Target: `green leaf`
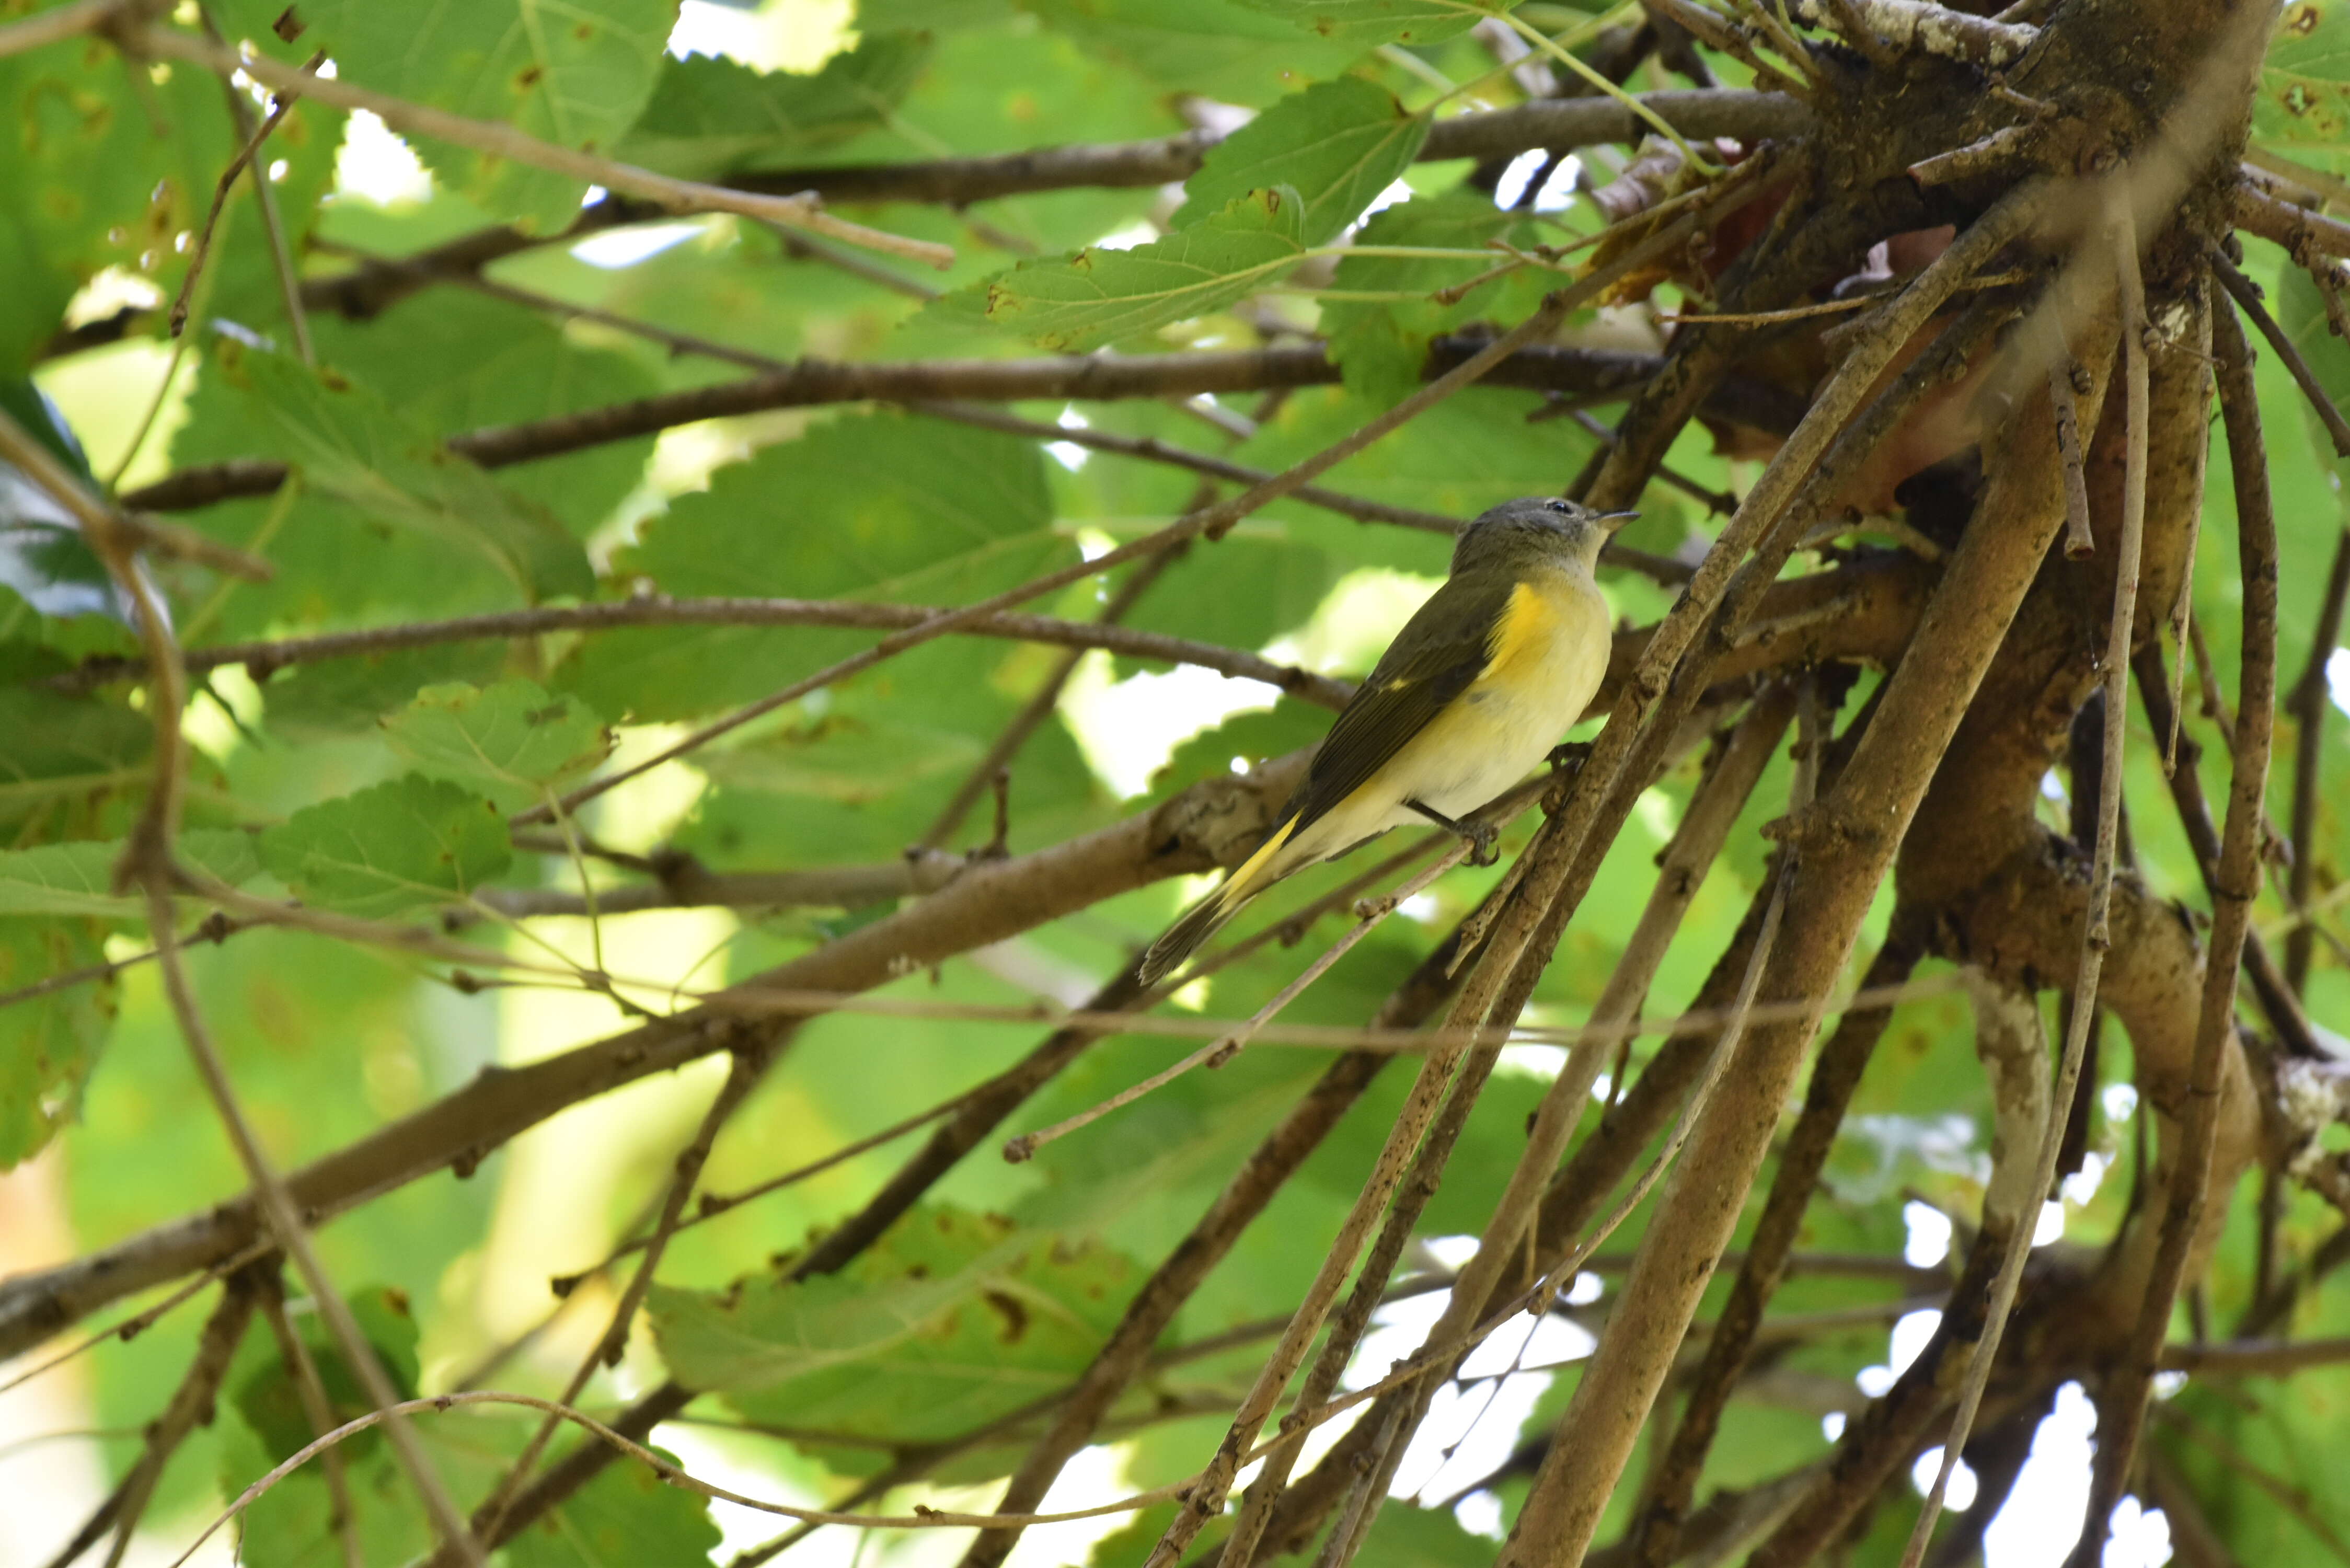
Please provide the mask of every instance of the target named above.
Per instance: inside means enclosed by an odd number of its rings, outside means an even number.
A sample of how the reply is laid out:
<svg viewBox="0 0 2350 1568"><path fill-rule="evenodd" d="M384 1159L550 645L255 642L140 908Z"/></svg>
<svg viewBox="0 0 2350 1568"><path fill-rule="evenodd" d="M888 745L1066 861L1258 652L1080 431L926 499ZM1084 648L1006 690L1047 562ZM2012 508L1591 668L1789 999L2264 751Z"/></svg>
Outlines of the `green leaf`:
<svg viewBox="0 0 2350 1568"><path fill-rule="evenodd" d="M648 1303L658 1344L673 1376L691 1388L722 1391L745 1415L807 1431L913 1442L944 1439L1018 1407L1080 1373L1107 1337L1141 1273L1129 1259L1103 1247L1068 1244L1051 1231L1023 1230L1008 1220L939 1205L919 1206L841 1272L793 1283L774 1275L743 1280L722 1293L654 1287Z"/></svg>
<svg viewBox="0 0 2350 1568"><path fill-rule="evenodd" d="M983 286L986 318L1060 351L1082 351L1221 308L1271 283L1305 248L1301 238L1302 204L1295 190L1278 189L1248 192L1187 229L1129 250L1087 249L1061 261L1026 263Z"/></svg>
<svg viewBox="0 0 2350 1568"><path fill-rule="evenodd" d="M312 373L287 357L248 349L225 338L215 352L213 373L241 394L273 452L290 463L305 485L382 522L486 556L533 599L591 592L595 579L582 549L546 512L502 487L476 466L448 452L411 426L376 391L332 370Z"/></svg>
<svg viewBox="0 0 2350 1568"><path fill-rule="evenodd" d="M251 1568L342 1568L346 1562L336 1502L316 1459L257 1498L236 1521L238 1561ZM414 1563L429 1555L436 1541L432 1527L396 1456L370 1431L346 1442L345 1490L350 1504L349 1528L363 1560L369 1564ZM470 1419L468 1412L424 1416L412 1425L424 1452L445 1485L462 1501L482 1497L504 1467L507 1418L484 1438L490 1418ZM219 1479L221 1495L234 1496L274 1466L268 1449L244 1419L225 1419Z"/></svg>
<svg viewBox="0 0 2350 1568"><path fill-rule="evenodd" d="M1250 106L1262 106L1315 79L1335 76L1360 55L1362 47L1348 39L1305 38L1278 18L1259 14L1239 0L1021 0L1022 7L1091 50L1121 61L1164 87Z"/></svg>
<svg viewBox="0 0 2350 1568"><path fill-rule="evenodd" d="M118 983L111 976L0 1008L0 1171L40 1151L56 1131L78 1113L83 1085L107 1038L117 1010ZM99 926L87 920L0 919L0 994L18 991L36 982L104 961Z"/></svg>
<svg viewBox="0 0 2350 1568"><path fill-rule="evenodd" d="M1458 1524L1450 1511L1416 1507L1400 1499L1388 1499L1371 1525L1357 1559L1387 1568L1480 1568L1494 1560L1495 1542L1469 1532Z"/></svg>
<svg viewBox="0 0 2350 1568"><path fill-rule="evenodd" d="M422 688L458 680L484 686L496 680L504 660L504 649L494 642L438 644L307 664L276 674L265 685L265 727L270 734L299 742L375 732L380 721L401 708Z"/></svg>
<svg viewBox="0 0 2350 1568"><path fill-rule="evenodd" d="M2299 350L2327 398L2337 409L2350 407L2350 344L2333 335L2322 294L2304 268L2289 265L2281 269L2275 314L2279 324ZM2304 399L2295 400L2318 460L2342 472L2350 466L2350 461L2336 457L2325 424Z"/></svg>
<svg viewBox="0 0 2350 1568"><path fill-rule="evenodd" d="M77 38L0 58L0 210L10 214L0 237L0 375L25 369L57 327L68 302L84 281L110 265L150 275L168 297L184 265L172 239L200 221L217 175L234 147L219 83L208 73L185 66L130 68L111 46L91 36Z"/></svg>
<svg viewBox="0 0 2350 1568"><path fill-rule="evenodd" d="M305 809L261 836L260 853L263 865L314 906L377 919L463 898L505 869L512 854L505 823L493 804L453 784L413 774Z"/></svg>
<svg viewBox="0 0 2350 1568"><path fill-rule="evenodd" d="M484 428L538 421L640 399L661 389L661 383L626 353L578 340L540 311L465 291L422 290L363 324L324 317L316 327L320 359L362 382L414 429L440 438ZM514 465L498 472L497 486L552 511L567 533L584 539L640 481L654 441L649 435Z"/></svg>
<svg viewBox="0 0 2350 1568"><path fill-rule="evenodd" d="M510 1568L634 1568L655 1564L696 1564L708 1561L723 1536L699 1495L667 1483L657 1471L631 1459L608 1465L583 1489L517 1535L504 1548ZM657 1448L652 1450L673 1464L681 1463L673 1453Z"/></svg>
<svg viewBox="0 0 2350 1568"><path fill-rule="evenodd" d="M317 1436L303 1405L295 1370L286 1365L272 1334L248 1334L223 1382L234 1406L276 1464L290 1457ZM380 1285L347 1291L347 1300L360 1333L401 1398L411 1398L417 1391L419 1332L404 1293ZM337 1424L357 1419L376 1407L322 1315L313 1312L293 1319L296 1334L308 1353ZM373 1429L354 1436L343 1448L348 1459L363 1459L381 1438Z"/></svg>
<svg viewBox="0 0 2350 1568"><path fill-rule="evenodd" d="M800 160L883 123L920 74L930 48L927 35L912 32L867 34L855 48L835 56L813 75L758 71L732 60L702 56L665 60L655 91L619 151L621 159L680 177L702 179Z"/></svg>
<svg viewBox="0 0 2350 1568"><path fill-rule="evenodd" d="M33 915L78 916L102 919L144 919L145 898L136 892L118 895L112 888L113 872L128 847L124 840L108 840L47 845L18 851L0 852L0 917ZM251 836L239 832L199 830L183 833L173 846L179 860L234 887L248 880L261 869Z"/></svg>
<svg viewBox="0 0 2350 1568"><path fill-rule="evenodd" d="M400 5L379 0L307 0L297 10L305 28L292 44L279 40L270 26L283 6L273 0L240 0L226 8L233 27L271 53L296 64L319 48L331 53L343 79L474 119L508 123L536 138L578 151L608 153L641 110L654 88L676 13L676 0L488 0L464 5ZM415 148L475 201L542 234L558 233L577 211L587 184L485 153L467 153L420 138Z"/></svg>
<svg viewBox="0 0 2350 1568"><path fill-rule="evenodd" d="M1483 16L1503 14L1514 8L1514 0L1240 0L1251 9L1279 16L1322 37L1343 40L1363 47L1385 44L1427 45L1452 37L1471 29Z"/></svg>
<svg viewBox="0 0 2350 1568"><path fill-rule="evenodd" d="M1409 114L1389 91L1360 78L1347 77L1284 99L1211 150L1201 167L1186 184L1187 202L1171 221L1178 230L1208 216L1252 192L1290 186L1305 202L1298 237L1308 246L1332 241L1409 166L1428 135L1427 117Z"/></svg>
<svg viewBox="0 0 2350 1568"><path fill-rule="evenodd" d="M1163 799L1206 777L1227 776L1241 768L1253 768L1264 761L1317 742L1327 733L1333 718L1327 710L1283 695L1271 709L1239 712L1176 747L1164 766L1151 777L1151 794Z"/></svg>
<svg viewBox="0 0 2350 1568"><path fill-rule="evenodd" d="M144 716L117 703L94 698L77 699L26 685L0 685L0 734L8 738L0 750L0 825L16 825L62 802L78 802L121 794L144 782L153 728Z"/></svg>
<svg viewBox="0 0 2350 1568"><path fill-rule="evenodd" d="M1330 351L1348 388L1381 404L1398 402L1421 383L1430 339L1453 326L1495 314L1491 298L1482 291L1450 306L1427 298L1404 301L1328 300L1322 310ZM1513 223L1481 192L1465 189L1399 203L1373 216L1356 238L1359 245L1480 249ZM1426 294L1471 279L1490 269L1492 262L1347 255L1341 260L1332 281L1335 290Z"/></svg>
<svg viewBox="0 0 2350 1568"><path fill-rule="evenodd" d="M1034 443L970 428L888 413L840 418L716 474L709 491L680 496L667 514L646 522L636 547L620 553L615 566L677 595L757 595L948 603L981 598L1075 559L1074 542L1055 530L1041 455ZM759 696L874 640L875 632L716 628L624 631L589 639L559 675L598 712L646 721L679 718Z"/></svg>
<svg viewBox="0 0 2350 1568"><path fill-rule="evenodd" d="M2253 103L2252 136L2297 157L2319 151L2350 153L2350 4L2343 0L2295 0L2282 12L2264 61Z"/></svg>
<svg viewBox="0 0 2350 1568"><path fill-rule="evenodd" d="M509 680L485 689L460 683L428 687L402 711L384 722L391 750L430 775L453 777L481 787L508 811L545 797L551 788L588 774L609 753L613 736L586 706L569 694L552 696L530 680Z"/></svg>

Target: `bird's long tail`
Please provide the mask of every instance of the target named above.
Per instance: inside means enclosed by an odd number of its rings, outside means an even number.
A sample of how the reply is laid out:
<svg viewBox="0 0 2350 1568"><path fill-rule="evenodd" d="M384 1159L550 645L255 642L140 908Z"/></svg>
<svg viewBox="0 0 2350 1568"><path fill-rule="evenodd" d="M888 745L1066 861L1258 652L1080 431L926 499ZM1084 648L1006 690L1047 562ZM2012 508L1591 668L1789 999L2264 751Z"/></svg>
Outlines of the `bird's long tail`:
<svg viewBox="0 0 2350 1568"><path fill-rule="evenodd" d="M1139 972L1140 983L1150 987L1178 968L1250 901L1277 879L1271 867L1274 857L1293 835L1298 819L1293 815L1272 833L1263 844L1222 883L1187 911L1154 941L1145 955Z"/></svg>

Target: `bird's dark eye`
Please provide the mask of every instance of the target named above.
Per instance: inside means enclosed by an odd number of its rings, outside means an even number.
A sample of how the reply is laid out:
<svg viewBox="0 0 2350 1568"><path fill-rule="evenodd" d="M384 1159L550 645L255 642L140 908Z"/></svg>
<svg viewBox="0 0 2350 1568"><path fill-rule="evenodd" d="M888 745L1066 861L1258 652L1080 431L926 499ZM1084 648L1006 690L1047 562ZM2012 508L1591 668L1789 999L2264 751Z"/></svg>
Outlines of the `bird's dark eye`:
<svg viewBox="0 0 2350 1568"><path fill-rule="evenodd" d="M1573 506L1571 503L1558 498L1546 502L1545 506L1548 511L1557 514L1565 514L1572 512Z"/></svg>

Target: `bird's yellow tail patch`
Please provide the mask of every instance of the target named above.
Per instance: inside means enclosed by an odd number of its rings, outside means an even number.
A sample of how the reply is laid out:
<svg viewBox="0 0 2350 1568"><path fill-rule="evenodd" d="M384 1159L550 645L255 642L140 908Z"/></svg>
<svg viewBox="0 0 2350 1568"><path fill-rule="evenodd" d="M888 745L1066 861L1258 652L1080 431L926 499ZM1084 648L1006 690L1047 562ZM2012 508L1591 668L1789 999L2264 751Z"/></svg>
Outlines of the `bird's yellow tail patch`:
<svg viewBox="0 0 2350 1568"><path fill-rule="evenodd" d="M1200 900L1155 941L1146 954L1139 975L1144 985L1153 985L1179 967L1259 891L1263 883L1270 880L1269 868L1274 857L1295 832L1298 820L1294 815L1220 886Z"/></svg>
<svg viewBox="0 0 2350 1568"><path fill-rule="evenodd" d="M1253 894L1257 881L1264 873L1272 859L1291 837L1299 819L1294 815L1279 827L1217 890L1216 897L1224 900L1244 899Z"/></svg>

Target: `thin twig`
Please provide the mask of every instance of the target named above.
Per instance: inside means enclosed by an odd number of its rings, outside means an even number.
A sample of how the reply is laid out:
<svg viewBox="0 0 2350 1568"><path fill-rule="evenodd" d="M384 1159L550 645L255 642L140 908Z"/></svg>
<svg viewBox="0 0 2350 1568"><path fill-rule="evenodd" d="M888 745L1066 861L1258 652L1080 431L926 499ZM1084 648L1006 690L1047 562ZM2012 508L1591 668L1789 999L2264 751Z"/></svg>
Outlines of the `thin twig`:
<svg viewBox="0 0 2350 1568"><path fill-rule="evenodd" d="M345 110L369 109L398 133L429 138L651 201L671 211L732 213L815 233L945 268L955 259L952 247L902 237L831 216L814 197L769 196L675 179L536 138L507 124L469 119L333 78L320 78L257 53L247 55L174 29L158 26L141 31L132 41L137 48L198 65L227 79L241 72L273 90L299 92Z"/></svg>
<svg viewBox="0 0 2350 1568"><path fill-rule="evenodd" d="M191 674L240 664L258 680L290 666L453 642L502 639L564 631L590 632L655 626L820 627L900 629L922 626L951 612L940 607L862 601L770 598L677 598L655 595L597 604L546 607L296 638L188 649L182 658ZM1196 664L1232 677L1262 681L1321 706L1340 707L1352 691L1352 685L1242 650L1133 628L1035 615L998 613L975 616L954 628L962 634L1100 649L1123 656L1173 664ZM101 655L53 680L54 690L77 692L142 673L143 660Z"/></svg>
<svg viewBox="0 0 2350 1568"><path fill-rule="evenodd" d="M948 400L915 399L899 403L910 410L983 428L1159 462L1246 483L1260 483L1272 476L1263 471L1159 441L1156 438L1132 438L1086 427L1051 425L971 404ZM777 376L792 375L794 367L787 361L629 317L521 289L467 270L450 269L451 279L488 296L591 322L660 343L677 352L696 354ZM1339 493L1316 486L1303 486L1295 493L1297 500L1367 522L1383 522L1450 535L1459 528L1458 521L1440 514ZM1186 400L1173 405L1191 411L1206 411Z"/></svg>
<svg viewBox="0 0 2350 1568"><path fill-rule="evenodd" d="M1054 715L1065 687L1076 670L1083 655L1075 649L1058 657L1036 690L967 774L916 845L917 849L937 849L954 835L972 807L1010 763L1035 732ZM1128 574L1095 618L1099 625L1119 624L1141 597L1183 555L1180 547L1148 558ZM1000 848L1002 835L994 840Z"/></svg>
<svg viewBox="0 0 2350 1568"><path fill-rule="evenodd" d="M571 1374L555 1405L569 1407L598 1367L619 1364L657 1266L684 1217L685 1208L719 1133L762 1078L772 1050L754 1047L734 1054L727 1077L702 1116L695 1134L673 1161L671 1179L656 1224L643 1249L644 1255L613 1310L606 1329ZM552 1408L488 1496L473 1511L473 1532L481 1542L494 1539L514 1500L564 1417Z"/></svg>
<svg viewBox="0 0 2350 1568"><path fill-rule="evenodd" d="M331 1404L313 1356L288 1318L280 1276L274 1269L264 1275L258 1286L265 1323L277 1345L282 1366L293 1383L314 1438L323 1438L337 1427ZM365 1568L345 1467L339 1449L330 1448L322 1454L322 1470L329 1501L329 1524L338 1538L346 1568Z"/></svg>
<svg viewBox="0 0 2350 1568"><path fill-rule="evenodd" d="M2239 307L2274 350L2324 428L2337 456L2350 457L2350 422L2334 405L2296 345L2262 303L2262 290L2215 246L2207 254L2210 269Z"/></svg>
<svg viewBox="0 0 2350 1568"><path fill-rule="evenodd" d="M119 15L132 8L138 0L74 0L69 4L55 6L0 27L0 59L80 35L104 31Z"/></svg>
<svg viewBox="0 0 2350 1568"><path fill-rule="evenodd" d="M1334 384L1340 369L1319 343L1277 344L1263 349L1136 355L1051 356L1038 358L840 362L806 357L777 371L447 437L446 449L490 469L557 456L711 419L846 402L963 400L1010 401L1053 399L1090 401L1220 394ZM1493 366L1482 378L1484 384L1606 400L1628 395L1661 368L1662 359L1650 355L1528 344ZM290 471L280 460L240 459L182 469L123 496L124 504L151 511L179 511L278 491ZM1724 379L1707 402L1709 411L1737 423L1774 431L1787 429L1801 411L1784 395L1753 380ZM1436 338L1423 375L1445 374L1486 346L1482 337Z"/></svg>
<svg viewBox="0 0 2350 1568"><path fill-rule="evenodd" d="M156 1303L100 1332L88 1335L57 1355L23 1371L0 1385L0 1396L33 1380L110 1341L129 1342L176 1307L193 1298L208 1286L271 1251L265 1243L256 1242L203 1271Z"/></svg>
<svg viewBox="0 0 2350 1568"><path fill-rule="evenodd" d="M2304 916L2310 911L2317 867L2316 821L2321 800L2324 735L2332 707L2328 667L2342 639L2346 600L2350 602L2350 525L2339 533L2307 660L2285 703L2297 721L2291 840L2294 857L2287 882L2288 901L2294 913ZM2296 995L2303 995L2313 954L2314 929L2305 918L2285 937L2284 981Z"/></svg>
<svg viewBox="0 0 2350 1568"><path fill-rule="evenodd" d="M192 299L205 265L220 218L239 176L251 166L259 149L301 97L299 91L289 89L278 93L266 118L256 128L252 122L250 108L233 83L224 78L221 83L242 144L217 179L210 207L195 234L182 279L167 316L169 336L176 338L183 334ZM306 365L316 361L297 288L286 291L291 327L299 357ZM267 216L273 247L280 255L285 253L283 227L275 221L276 212L265 172L255 174L256 195ZM320 50L301 69L305 76L314 75L328 57ZM217 45L222 42L208 14L199 10L201 19ZM291 283L289 266L280 268L281 282Z"/></svg>
<svg viewBox="0 0 2350 1568"><path fill-rule="evenodd" d="M1180 1061L1084 1111L1052 1125L1008 1140L1003 1152L1007 1162L1025 1162L1039 1148L1120 1109L1199 1066L1222 1066L1256 1037L1275 1016L1405 901L1413 897L1466 857L1471 846L1463 840L1437 862L1414 876L1390 894L1372 902L1354 925L1250 1018Z"/></svg>

